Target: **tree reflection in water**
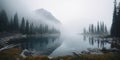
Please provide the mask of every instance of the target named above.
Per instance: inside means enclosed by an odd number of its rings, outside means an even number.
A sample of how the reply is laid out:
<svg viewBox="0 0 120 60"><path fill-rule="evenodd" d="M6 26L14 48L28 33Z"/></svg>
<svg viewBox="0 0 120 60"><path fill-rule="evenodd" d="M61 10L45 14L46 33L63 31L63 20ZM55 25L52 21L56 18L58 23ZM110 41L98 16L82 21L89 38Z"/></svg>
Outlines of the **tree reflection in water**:
<svg viewBox="0 0 120 60"><path fill-rule="evenodd" d="M84 34L83 39L84 41L89 40L89 44L93 46L93 45L97 44L98 49L99 48L101 48L105 47L106 43L107 45L106 38L101 38L94 36L85 36Z"/></svg>
<svg viewBox="0 0 120 60"><path fill-rule="evenodd" d="M59 48L60 44L59 37L26 37L28 38L24 38L19 41L19 42L13 44L19 44L18 48L20 48L24 50L25 49L29 50L30 51L35 51L37 55L38 54L48 55L51 54L58 46Z"/></svg>

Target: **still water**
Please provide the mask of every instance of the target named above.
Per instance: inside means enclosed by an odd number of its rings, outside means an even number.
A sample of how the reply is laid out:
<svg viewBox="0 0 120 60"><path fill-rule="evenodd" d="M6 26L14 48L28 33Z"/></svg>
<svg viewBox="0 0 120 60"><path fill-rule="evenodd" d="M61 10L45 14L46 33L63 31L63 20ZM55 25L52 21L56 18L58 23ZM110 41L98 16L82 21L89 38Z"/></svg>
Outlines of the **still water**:
<svg viewBox="0 0 120 60"><path fill-rule="evenodd" d="M60 56L67 55L71 55L74 53L72 52L80 53L80 52L88 49L89 48L98 48L102 49L103 47L110 48L110 44L103 42L99 39L98 38L94 38L89 36L90 37L86 36L85 36L77 34L75 35L61 37L61 38L63 41L61 45L49 55L52 56Z"/></svg>
<svg viewBox="0 0 120 60"><path fill-rule="evenodd" d="M104 47L109 48L111 47L110 44L106 43L101 41L101 39L97 38L90 37L81 35L79 34L74 34L76 35L71 35L67 36L69 35L61 36L63 35L59 36L43 37L31 37L23 39L19 42L19 44L18 48L20 48L24 50L25 49L30 50L28 51L33 51L34 53L34 55L48 55L52 57L55 56L71 55L73 54L72 52L80 53L80 52L88 49L89 48L100 48L102 49Z"/></svg>

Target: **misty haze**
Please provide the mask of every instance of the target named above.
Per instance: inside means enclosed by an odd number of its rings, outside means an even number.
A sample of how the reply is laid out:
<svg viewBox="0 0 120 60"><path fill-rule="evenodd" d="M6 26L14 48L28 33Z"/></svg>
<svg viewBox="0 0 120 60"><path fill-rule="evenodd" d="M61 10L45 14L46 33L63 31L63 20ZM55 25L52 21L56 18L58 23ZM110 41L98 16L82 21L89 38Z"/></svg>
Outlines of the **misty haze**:
<svg viewBox="0 0 120 60"><path fill-rule="evenodd" d="M119 60L120 58L120 7L120 1L118 0L0 0L0 60Z"/></svg>

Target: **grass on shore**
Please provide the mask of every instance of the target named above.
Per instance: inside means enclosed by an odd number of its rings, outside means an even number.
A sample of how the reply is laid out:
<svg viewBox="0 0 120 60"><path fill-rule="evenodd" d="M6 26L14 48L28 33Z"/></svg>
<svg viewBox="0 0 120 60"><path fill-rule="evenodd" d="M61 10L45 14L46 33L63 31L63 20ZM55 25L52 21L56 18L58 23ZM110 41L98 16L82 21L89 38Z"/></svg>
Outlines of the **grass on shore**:
<svg viewBox="0 0 120 60"><path fill-rule="evenodd" d="M30 56L25 57L27 58L22 58L20 55L20 53L23 51L21 49L13 48L11 49L5 50L0 52L0 60L120 60L120 54L111 54L113 53L104 54L98 55L100 54L91 54L87 55L73 56L70 55L68 56L54 57L51 59L48 58L48 56L34 56L36 57Z"/></svg>
<svg viewBox="0 0 120 60"><path fill-rule="evenodd" d="M0 51L0 60L16 60L18 58L22 58L18 55L23 51L21 49L15 48L10 48L12 49L3 50L5 51Z"/></svg>
<svg viewBox="0 0 120 60"><path fill-rule="evenodd" d="M56 57L51 60L61 60L59 59L68 60L120 60L120 54L105 54L101 55L95 54L91 54L87 55L82 55L75 57L77 56L70 56Z"/></svg>

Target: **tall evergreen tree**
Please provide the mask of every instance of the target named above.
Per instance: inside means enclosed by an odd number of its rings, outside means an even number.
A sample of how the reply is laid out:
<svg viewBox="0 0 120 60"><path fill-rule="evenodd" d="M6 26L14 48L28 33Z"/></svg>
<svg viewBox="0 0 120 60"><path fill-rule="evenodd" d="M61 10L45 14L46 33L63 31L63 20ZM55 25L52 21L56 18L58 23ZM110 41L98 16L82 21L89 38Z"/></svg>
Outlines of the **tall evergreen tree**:
<svg viewBox="0 0 120 60"><path fill-rule="evenodd" d="M107 33L108 33L107 26L105 24L104 32Z"/></svg>
<svg viewBox="0 0 120 60"><path fill-rule="evenodd" d="M8 18L6 13L3 9L0 13L0 32L7 31L8 31Z"/></svg>
<svg viewBox="0 0 120 60"><path fill-rule="evenodd" d="M33 24L34 23L30 24L30 29L29 27L30 31L29 29L31 35L32 33L33 35L33 28L34 28Z"/></svg>
<svg viewBox="0 0 120 60"><path fill-rule="evenodd" d="M120 37L120 2L118 8L117 20L116 24L117 32L117 36Z"/></svg>
<svg viewBox="0 0 120 60"><path fill-rule="evenodd" d="M19 29L18 18L17 12L14 17L14 29L17 33Z"/></svg>
<svg viewBox="0 0 120 60"><path fill-rule="evenodd" d="M14 25L12 17L11 18L9 25L10 23L10 31L13 32L13 27Z"/></svg>
<svg viewBox="0 0 120 60"><path fill-rule="evenodd" d="M97 33L101 32L100 31L99 21L97 24Z"/></svg>
<svg viewBox="0 0 120 60"><path fill-rule="evenodd" d="M113 17L113 21L111 29L111 36L116 36L117 34L116 22L117 18L117 6L116 8L117 3L116 0L115 0L114 5L114 10Z"/></svg>
<svg viewBox="0 0 120 60"><path fill-rule="evenodd" d="M25 32L25 19L23 17L22 20L20 27L20 32L24 34Z"/></svg>
<svg viewBox="0 0 120 60"><path fill-rule="evenodd" d="M105 28L104 23L103 21L100 26L101 28L101 32L104 33Z"/></svg>
<svg viewBox="0 0 120 60"><path fill-rule="evenodd" d="M94 26L95 25L91 24L91 33L94 33Z"/></svg>
<svg viewBox="0 0 120 60"><path fill-rule="evenodd" d="M28 34L29 34L29 24L28 19L26 22L25 33Z"/></svg>
<svg viewBox="0 0 120 60"><path fill-rule="evenodd" d="M89 33L91 33L91 25L89 25Z"/></svg>
<svg viewBox="0 0 120 60"><path fill-rule="evenodd" d="M94 32L95 33L97 33L97 30L95 25Z"/></svg>
<svg viewBox="0 0 120 60"><path fill-rule="evenodd" d="M45 33L48 33L48 25L45 25Z"/></svg>

